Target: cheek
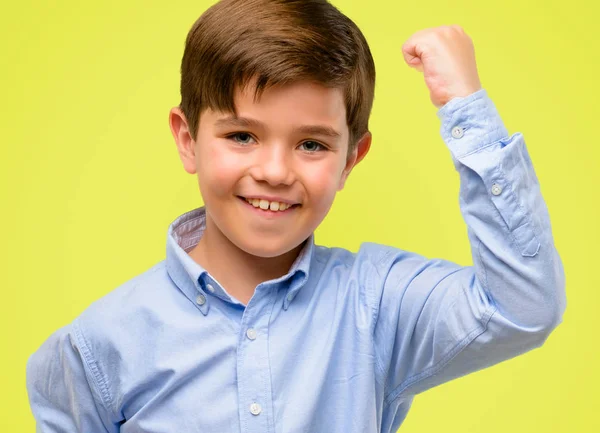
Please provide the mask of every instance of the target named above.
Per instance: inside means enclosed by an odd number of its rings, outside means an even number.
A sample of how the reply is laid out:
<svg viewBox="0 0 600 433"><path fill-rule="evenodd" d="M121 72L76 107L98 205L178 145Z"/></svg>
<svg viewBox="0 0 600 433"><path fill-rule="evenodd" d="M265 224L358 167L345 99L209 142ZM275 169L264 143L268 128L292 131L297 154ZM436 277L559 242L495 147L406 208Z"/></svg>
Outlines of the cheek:
<svg viewBox="0 0 600 433"><path fill-rule="evenodd" d="M243 171L243 160L240 160L240 156L230 152L216 146L211 145L203 148L197 154L198 180L205 185L210 185L210 192L217 195L228 193L233 185L238 181Z"/></svg>
<svg viewBox="0 0 600 433"><path fill-rule="evenodd" d="M341 171L338 164L328 163L330 164L325 164L317 170L310 171L310 176L306 176L305 183L311 194L313 202L318 203L320 208L322 206L328 209L336 193L340 178L339 171Z"/></svg>

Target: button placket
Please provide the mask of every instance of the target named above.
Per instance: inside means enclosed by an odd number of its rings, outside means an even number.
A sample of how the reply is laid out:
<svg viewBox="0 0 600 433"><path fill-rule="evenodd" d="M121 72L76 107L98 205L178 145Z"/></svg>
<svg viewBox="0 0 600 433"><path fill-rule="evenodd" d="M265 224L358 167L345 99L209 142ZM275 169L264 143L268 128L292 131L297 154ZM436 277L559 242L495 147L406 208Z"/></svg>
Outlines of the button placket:
<svg viewBox="0 0 600 433"><path fill-rule="evenodd" d="M491 192L494 196L497 196L501 194L502 192L502 188L499 184L495 183L492 185Z"/></svg>
<svg viewBox="0 0 600 433"><path fill-rule="evenodd" d="M249 328L246 333L248 339L253 340L255 340L257 337L257 331L253 328Z"/></svg>
<svg viewBox="0 0 600 433"><path fill-rule="evenodd" d="M273 420L270 413L273 405L272 401L268 344L268 324L275 297L264 294L261 296L256 296L249 302L244 311L240 325L241 329L237 351L237 381L238 393L240 401L239 410L240 419L253 431L271 431Z"/></svg>
<svg viewBox="0 0 600 433"><path fill-rule="evenodd" d="M252 403L250 406L250 410L251 414L257 416L261 413L262 409L259 403Z"/></svg>

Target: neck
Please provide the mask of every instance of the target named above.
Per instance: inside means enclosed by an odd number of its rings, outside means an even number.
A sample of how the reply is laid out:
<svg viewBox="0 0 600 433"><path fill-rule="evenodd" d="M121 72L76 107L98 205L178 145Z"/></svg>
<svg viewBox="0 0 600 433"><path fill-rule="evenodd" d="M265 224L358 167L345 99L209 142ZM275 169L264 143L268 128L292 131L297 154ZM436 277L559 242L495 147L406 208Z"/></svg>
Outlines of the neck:
<svg viewBox="0 0 600 433"><path fill-rule="evenodd" d="M304 244L299 246L280 256L265 258L252 255L240 249L223 234L207 214L205 230L199 242L189 253L190 257L204 268L226 289L228 293L244 304L248 302L254 293L256 286L262 282L278 278L286 274L297 257Z"/></svg>

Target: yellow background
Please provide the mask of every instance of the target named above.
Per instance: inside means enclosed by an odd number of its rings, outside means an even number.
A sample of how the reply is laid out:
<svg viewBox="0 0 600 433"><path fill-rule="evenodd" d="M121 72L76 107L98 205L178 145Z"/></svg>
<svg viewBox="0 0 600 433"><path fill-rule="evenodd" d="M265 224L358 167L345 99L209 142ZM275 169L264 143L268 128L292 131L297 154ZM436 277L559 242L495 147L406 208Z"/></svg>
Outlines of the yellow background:
<svg viewBox="0 0 600 433"><path fill-rule="evenodd" d="M400 432L478 432L495 433L600 432L600 295L600 253L600 142L597 138L600 66L597 1L456 0L446 1L338 0L333 2L360 25L371 46L378 72L376 99L371 124L375 139L370 155L356 170L317 234L318 243L356 249L363 240L375 241L468 265L472 263L465 227L458 206L458 176L439 134L439 123L421 75L403 64L400 45L416 30L444 24L461 24L474 41L482 83L496 104L510 132L523 132L551 215L555 240L566 269L568 307L563 322L543 347L525 355L430 390L418 397ZM179 69L186 33L210 1L80 1L35 1L3 2L0 15L1 149L1 339L0 432L34 432L26 394L25 369L26 359L57 328L68 323L90 303L163 258L167 225L178 215L201 204L195 180L182 170L168 126L168 109L179 102Z"/></svg>

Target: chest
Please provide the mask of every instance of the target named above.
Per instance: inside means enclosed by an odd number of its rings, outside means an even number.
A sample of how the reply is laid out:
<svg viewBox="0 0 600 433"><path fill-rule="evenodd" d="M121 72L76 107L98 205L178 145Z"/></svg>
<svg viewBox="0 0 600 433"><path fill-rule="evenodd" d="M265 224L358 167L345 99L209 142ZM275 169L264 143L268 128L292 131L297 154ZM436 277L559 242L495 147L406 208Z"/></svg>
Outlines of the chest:
<svg viewBox="0 0 600 433"><path fill-rule="evenodd" d="M120 377L120 406L126 421L121 428L123 433L180 431L191 432L325 432L372 431L377 422L383 397L377 386L368 308L360 300L351 296L340 298L334 292L304 299L301 295L286 310L282 308L282 298L265 298L262 303L251 304L244 310L228 310L226 305L215 301L207 315L185 316L152 337L153 344L137 360L127 360L128 365L119 367L128 372ZM366 424L364 429L356 429L356 421Z"/></svg>

